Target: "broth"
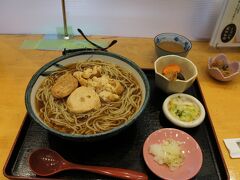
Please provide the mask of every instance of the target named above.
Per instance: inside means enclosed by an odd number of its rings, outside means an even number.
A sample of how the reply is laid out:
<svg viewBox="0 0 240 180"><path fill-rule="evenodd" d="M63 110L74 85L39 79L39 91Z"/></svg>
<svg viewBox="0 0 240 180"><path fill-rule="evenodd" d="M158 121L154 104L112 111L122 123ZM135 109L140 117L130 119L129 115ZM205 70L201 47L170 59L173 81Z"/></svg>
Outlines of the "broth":
<svg viewBox="0 0 240 180"><path fill-rule="evenodd" d="M184 52L184 48L181 44L169 41L162 41L164 42L160 42L158 45L160 48L166 51L179 53L180 52Z"/></svg>
<svg viewBox="0 0 240 180"><path fill-rule="evenodd" d="M35 106L43 122L48 126L58 131L70 134L90 135L108 131L119 126L124 123L130 120L134 114L139 110L142 102L142 92L138 82L131 73L114 64L102 61L95 59L97 60L89 60L72 64L59 69L47 76L38 88L35 96L36 102ZM85 81L78 82L78 87L83 86L93 88L101 100L101 108L92 109L84 112L72 112L68 106L67 101L70 95L66 97L56 98L52 95L51 89L56 82L58 78L67 73L73 74L76 71L84 73L88 69L93 69L97 66L101 67L98 77L96 74L92 77L88 77ZM105 92L109 92L107 88L117 86L118 82L123 87L123 91L119 93L111 91L110 93L115 94L115 97L119 95L119 99L113 100L106 100L100 97L100 93ZM91 82L85 85L80 82ZM104 83L109 85L105 88ZM119 84L118 89L119 91Z"/></svg>

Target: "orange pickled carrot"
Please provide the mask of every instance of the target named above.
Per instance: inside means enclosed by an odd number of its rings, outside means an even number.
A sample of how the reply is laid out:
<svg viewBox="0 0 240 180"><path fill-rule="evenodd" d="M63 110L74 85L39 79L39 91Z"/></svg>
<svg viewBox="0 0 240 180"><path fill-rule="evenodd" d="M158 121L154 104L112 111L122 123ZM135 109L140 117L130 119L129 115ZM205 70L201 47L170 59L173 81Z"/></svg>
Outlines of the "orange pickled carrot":
<svg viewBox="0 0 240 180"><path fill-rule="evenodd" d="M174 64L170 64L168 65L165 67L164 67L162 72L163 74L176 73L180 73L181 69L179 65Z"/></svg>

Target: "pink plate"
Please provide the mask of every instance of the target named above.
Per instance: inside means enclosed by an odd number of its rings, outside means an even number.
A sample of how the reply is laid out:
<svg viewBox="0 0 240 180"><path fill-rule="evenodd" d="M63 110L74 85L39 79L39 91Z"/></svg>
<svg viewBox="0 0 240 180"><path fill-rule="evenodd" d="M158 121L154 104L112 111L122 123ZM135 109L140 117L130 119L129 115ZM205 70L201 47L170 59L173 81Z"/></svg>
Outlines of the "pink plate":
<svg viewBox="0 0 240 180"><path fill-rule="evenodd" d="M149 135L144 144L143 149L143 153L144 159L147 165L153 173L160 177L164 179L172 179L170 180L179 179L189 179L195 176L199 171L202 165L203 158L201 149L197 142L188 134L180 130L172 128L164 128L156 131ZM149 146L156 143L162 143L163 140L169 138L174 139L174 140L182 142L181 147L185 157L183 165L181 166L177 169L173 171L172 171L165 165L160 165L156 162L154 161L153 157L154 156L149 153Z"/></svg>

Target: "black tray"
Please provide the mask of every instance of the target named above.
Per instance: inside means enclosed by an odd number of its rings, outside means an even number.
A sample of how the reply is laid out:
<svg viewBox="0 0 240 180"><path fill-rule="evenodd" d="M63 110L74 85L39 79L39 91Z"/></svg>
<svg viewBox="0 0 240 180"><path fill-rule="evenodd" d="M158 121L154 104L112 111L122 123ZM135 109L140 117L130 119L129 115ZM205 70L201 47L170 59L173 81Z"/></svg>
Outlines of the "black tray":
<svg viewBox="0 0 240 180"><path fill-rule="evenodd" d="M203 154L203 164L199 172L194 179L227 179L228 175L223 162L208 116L206 115L205 121L198 127L191 129L182 129L175 126L166 120L162 111L162 104L167 95L154 86L154 72L151 70L144 70L150 82L151 90L151 98L146 110L139 120L126 130L120 134L103 141L92 143L84 143L67 141L54 136L38 125L27 114L26 116L4 168L4 175L11 179L45 179L36 175L28 168L28 157L31 151L37 148L48 147L57 151L66 159L73 162L91 165L109 166L114 167L127 168L146 173L149 177L149 179L159 179L147 167L143 159L142 149L145 140L149 134L158 129L163 128L177 128L182 130L194 137L201 147ZM108 177L91 173L80 171L66 171L50 177L47 179L114 179ZM186 92L184 92L197 97L202 103L203 101L197 80Z"/></svg>

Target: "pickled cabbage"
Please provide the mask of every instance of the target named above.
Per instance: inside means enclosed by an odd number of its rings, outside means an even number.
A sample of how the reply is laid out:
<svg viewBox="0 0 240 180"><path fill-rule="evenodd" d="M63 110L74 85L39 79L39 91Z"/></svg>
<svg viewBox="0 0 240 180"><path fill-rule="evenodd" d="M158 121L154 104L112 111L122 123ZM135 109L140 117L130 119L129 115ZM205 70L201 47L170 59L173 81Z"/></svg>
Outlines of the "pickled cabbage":
<svg viewBox="0 0 240 180"><path fill-rule="evenodd" d="M192 101L189 99L185 97L178 96L172 99L171 99L168 105L168 109L171 114L178 119L185 122L188 122L196 120L200 115L200 109L197 104Z"/></svg>

